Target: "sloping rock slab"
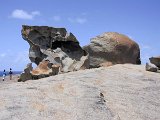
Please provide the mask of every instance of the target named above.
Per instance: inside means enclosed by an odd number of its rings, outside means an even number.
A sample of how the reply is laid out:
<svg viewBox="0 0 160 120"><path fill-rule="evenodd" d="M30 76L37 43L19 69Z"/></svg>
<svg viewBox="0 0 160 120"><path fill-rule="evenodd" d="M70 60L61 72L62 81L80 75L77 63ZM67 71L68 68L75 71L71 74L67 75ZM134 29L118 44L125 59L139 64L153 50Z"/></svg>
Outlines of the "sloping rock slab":
<svg viewBox="0 0 160 120"><path fill-rule="evenodd" d="M67 73L59 75L41 79L37 81L28 81L21 83L5 84L1 85L0 90L0 112L1 110L0 119L3 120L19 119L26 120L31 120L29 119L38 120L160 120L160 74L151 72L145 71L145 66L135 65L131 65L115 65L110 67L104 68L99 68L74 72Z"/></svg>

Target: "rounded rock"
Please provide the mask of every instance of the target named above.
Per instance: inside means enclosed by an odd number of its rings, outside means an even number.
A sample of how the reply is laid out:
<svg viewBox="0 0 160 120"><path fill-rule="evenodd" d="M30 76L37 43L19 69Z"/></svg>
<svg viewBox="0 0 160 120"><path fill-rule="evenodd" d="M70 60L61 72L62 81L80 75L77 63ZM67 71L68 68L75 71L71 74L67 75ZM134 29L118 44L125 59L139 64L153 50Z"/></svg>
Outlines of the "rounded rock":
<svg viewBox="0 0 160 120"><path fill-rule="evenodd" d="M121 64L128 63L137 64L141 64L140 57L140 50L139 45L128 37L122 34L120 34L116 32L107 32L103 34L91 39L91 43L89 45L82 47L89 53L90 57L90 66L91 68L103 66L110 64L108 65Z"/></svg>

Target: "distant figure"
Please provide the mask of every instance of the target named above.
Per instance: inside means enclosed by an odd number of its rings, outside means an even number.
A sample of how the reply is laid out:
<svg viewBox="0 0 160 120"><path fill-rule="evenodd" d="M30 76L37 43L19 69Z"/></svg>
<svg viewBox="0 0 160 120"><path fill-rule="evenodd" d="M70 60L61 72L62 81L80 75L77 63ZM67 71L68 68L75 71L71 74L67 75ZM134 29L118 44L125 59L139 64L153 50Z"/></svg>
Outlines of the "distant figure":
<svg viewBox="0 0 160 120"><path fill-rule="evenodd" d="M3 75L3 82L5 79L6 73L4 68Z"/></svg>
<svg viewBox="0 0 160 120"><path fill-rule="evenodd" d="M12 69L10 68L9 74L10 76L10 80L12 80Z"/></svg>

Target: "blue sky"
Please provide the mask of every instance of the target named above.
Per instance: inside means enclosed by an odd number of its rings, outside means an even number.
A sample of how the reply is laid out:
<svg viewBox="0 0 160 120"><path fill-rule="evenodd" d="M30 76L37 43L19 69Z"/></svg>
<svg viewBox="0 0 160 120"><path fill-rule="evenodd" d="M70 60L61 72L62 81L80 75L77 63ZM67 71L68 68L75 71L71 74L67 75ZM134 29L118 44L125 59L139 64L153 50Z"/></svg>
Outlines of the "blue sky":
<svg viewBox="0 0 160 120"><path fill-rule="evenodd" d="M135 41L140 45L142 64L149 60L147 59L152 56L156 56L160 55L160 0L1 0L0 7L0 66L0 70L7 69L11 67L15 70L23 70L23 69L29 61L28 56L28 52L29 46L27 42L22 39L21 32L21 27L23 24L32 25L46 25L56 27L65 27L69 31L73 33L77 37L82 47L90 42L90 38L92 38L105 32L118 32L124 34L128 36Z"/></svg>

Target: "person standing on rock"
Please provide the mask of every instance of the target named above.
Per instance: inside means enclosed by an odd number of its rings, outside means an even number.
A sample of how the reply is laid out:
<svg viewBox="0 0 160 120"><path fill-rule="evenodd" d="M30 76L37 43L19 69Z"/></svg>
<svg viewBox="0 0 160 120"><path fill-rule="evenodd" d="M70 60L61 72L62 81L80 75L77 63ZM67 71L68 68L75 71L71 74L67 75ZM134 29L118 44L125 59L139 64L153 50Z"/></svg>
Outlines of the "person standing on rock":
<svg viewBox="0 0 160 120"><path fill-rule="evenodd" d="M12 69L10 68L9 74L10 76L10 80L12 80Z"/></svg>
<svg viewBox="0 0 160 120"><path fill-rule="evenodd" d="M6 73L4 68L3 75L3 82L5 79Z"/></svg>

